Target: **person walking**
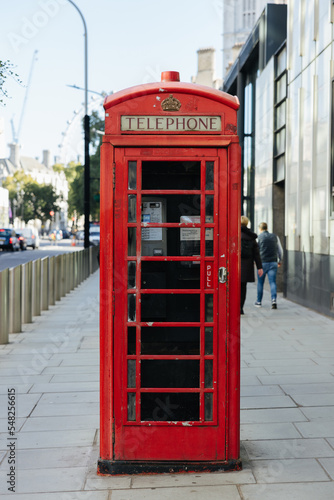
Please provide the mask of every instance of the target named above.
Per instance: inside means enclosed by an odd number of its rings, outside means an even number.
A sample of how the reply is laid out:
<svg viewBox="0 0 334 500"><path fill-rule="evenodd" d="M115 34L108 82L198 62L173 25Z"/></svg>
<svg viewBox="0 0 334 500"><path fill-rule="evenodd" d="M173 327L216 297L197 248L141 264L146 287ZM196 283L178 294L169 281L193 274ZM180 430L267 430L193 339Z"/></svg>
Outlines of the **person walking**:
<svg viewBox="0 0 334 500"><path fill-rule="evenodd" d="M257 234L253 232L247 227L249 220L246 216L241 216L241 295L240 312L243 316L244 312L243 309L246 297L247 287L247 282L255 282L254 263L255 262L258 272L259 278L263 273L262 264L258 245L256 241L257 237Z"/></svg>
<svg viewBox="0 0 334 500"><path fill-rule="evenodd" d="M283 256L283 250L279 238L273 233L268 233L268 227L266 222L261 222L259 225L259 229L260 233L258 238L258 242L263 268L263 275L258 279L257 288L257 300L255 303L256 308L262 306L263 289L266 275L268 275L269 284L271 293L272 309L277 309L277 293L276 278L278 267L280 267Z"/></svg>

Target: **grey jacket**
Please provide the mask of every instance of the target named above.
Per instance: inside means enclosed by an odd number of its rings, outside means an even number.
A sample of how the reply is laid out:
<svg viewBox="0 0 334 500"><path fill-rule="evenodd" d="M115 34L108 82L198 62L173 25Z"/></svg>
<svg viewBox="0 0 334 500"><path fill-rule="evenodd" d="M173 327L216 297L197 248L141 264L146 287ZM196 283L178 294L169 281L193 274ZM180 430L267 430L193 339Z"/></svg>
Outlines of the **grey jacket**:
<svg viewBox="0 0 334 500"><path fill-rule="evenodd" d="M269 233L268 231L264 231L259 234L258 239L258 243L262 262L280 262L283 257L283 250L279 238L273 233Z"/></svg>

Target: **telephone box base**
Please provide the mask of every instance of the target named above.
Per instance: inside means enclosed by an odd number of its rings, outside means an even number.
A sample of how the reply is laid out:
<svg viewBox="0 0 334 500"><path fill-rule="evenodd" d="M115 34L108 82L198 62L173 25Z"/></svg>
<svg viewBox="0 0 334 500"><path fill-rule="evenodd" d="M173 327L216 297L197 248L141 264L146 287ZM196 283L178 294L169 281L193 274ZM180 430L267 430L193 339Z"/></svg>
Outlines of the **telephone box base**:
<svg viewBox="0 0 334 500"><path fill-rule="evenodd" d="M157 462L131 461L117 461L103 460L99 459L97 471L98 475L122 475L145 474L178 473L195 473L216 472L237 471L242 470L242 463L240 459L214 462L197 462L193 461L185 462L177 462L161 461Z"/></svg>

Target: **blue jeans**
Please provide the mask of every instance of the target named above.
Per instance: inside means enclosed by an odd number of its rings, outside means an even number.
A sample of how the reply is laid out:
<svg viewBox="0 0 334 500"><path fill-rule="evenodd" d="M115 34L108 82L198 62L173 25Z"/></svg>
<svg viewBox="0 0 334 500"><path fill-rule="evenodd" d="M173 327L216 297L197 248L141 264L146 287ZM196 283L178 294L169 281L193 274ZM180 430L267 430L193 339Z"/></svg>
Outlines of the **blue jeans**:
<svg viewBox="0 0 334 500"><path fill-rule="evenodd" d="M277 295L276 278L278 266L277 262L263 262L262 265L263 269L263 273L262 278L258 276L257 289L257 302L262 302L263 292L263 288L266 275L268 275L271 293L271 300L276 302Z"/></svg>

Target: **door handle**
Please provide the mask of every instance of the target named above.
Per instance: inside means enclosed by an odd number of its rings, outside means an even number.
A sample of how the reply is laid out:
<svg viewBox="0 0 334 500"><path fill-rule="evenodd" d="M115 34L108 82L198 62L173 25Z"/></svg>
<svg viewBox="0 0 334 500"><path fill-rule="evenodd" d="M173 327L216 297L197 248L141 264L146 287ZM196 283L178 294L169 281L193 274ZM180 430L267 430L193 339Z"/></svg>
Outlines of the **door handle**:
<svg viewBox="0 0 334 500"><path fill-rule="evenodd" d="M220 267L219 270L218 277L219 283L226 283L227 279L227 269L224 267Z"/></svg>

